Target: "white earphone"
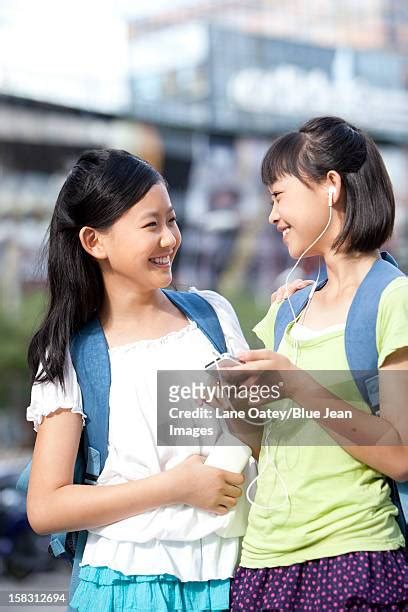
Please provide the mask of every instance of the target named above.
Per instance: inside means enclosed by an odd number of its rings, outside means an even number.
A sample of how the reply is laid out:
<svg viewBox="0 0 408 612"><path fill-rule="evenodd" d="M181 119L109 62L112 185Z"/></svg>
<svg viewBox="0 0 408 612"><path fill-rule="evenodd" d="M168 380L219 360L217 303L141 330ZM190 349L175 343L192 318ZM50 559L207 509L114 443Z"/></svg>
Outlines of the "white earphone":
<svg viewBox="0 0 408 612"><path fill-rule="evenodd" d="M336 188L333 186L332 186L328 188L329 199L328 200L328 206L331 207L333 206L333 197L336 193Z"/></svg>

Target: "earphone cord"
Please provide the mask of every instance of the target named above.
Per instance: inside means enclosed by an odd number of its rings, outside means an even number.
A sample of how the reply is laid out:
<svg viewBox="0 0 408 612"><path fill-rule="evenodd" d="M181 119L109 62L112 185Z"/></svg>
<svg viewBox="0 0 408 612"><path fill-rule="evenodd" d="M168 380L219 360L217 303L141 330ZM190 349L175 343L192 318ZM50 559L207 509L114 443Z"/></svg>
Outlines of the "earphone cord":
<svg viewBox="0 0 408 612"><path fill-rule="evenodd" d="M329 203L329 218L327 223L325 227L316 239L312 242L310 246L305 249L292 268L286 278L285 285L286 295L293 317L293 321L297 320L296 319L296 315L292 306L289 296L288 284L290 276L292 275L294 271L297 267L304 256L321 238L327 230L331 222L332 218L332 207ZM315 292L315 286L310 293ZM320 258L319 260L319 272L320 270ZM317 285L317 282L314 283Z"/></svg>
<svg viewBox="0 0 408 612"><path fill-rule="evenodd" d="M283 503L277 506L266 506L259 504L250 498L250 491L253 486L265 471L268 467L270 463L269 458L269 449L268 438L271 430L269 429L265 437L266 447L266 461L264 469L251 481L246 490L246 498L250 504L262 509L271 510L279 509L287 503L290 503L288 490L285 483L276 467L275 458L273 458L273 468L285 491L285 498ZM265 425L270 423L273 419L259 423L254 423L245 419L241 419L250 424L264 427ZM222 385L222 370L219 366L217 361L215 362L217 373L218 373L220 385ZM230 410L234 410L233 406L229 397L227 395L226 399L227 405Z"/></svg>
<svg viewBox="0 0 408 612"><path fill-rule="evenodd" d="M265 468L258 475L248 486L246 493L246 497L251 504L262 509L276 509L282 507L286 502L290 505L290 499L287 486L279 472L276 465L275 456L273 459L273 468L282 485L285 492L285 499L282 505L273 507L261 505L250 499L249 492L252 487L258 479L265 471L269 464L269 450L268 439L271 429L270 427L265 438L266 454ZM333 191L329 190L329 199L328 203L329 209L329 218L325 227L314 241L304 250L287 276L285 282L286 294L293 318L293 321L296 321L296 315L290 300L288 288L289 279L305 255L321 238L327 230L332 220L332 203ZM313 285L309 295L306 307L303 314L304 319L314 294L320 278L321 262L319 256L319 265L317 278ZM299 340L295 339L296 346L295 359L295 365L297 364L299 347ZM279 445L279 438L276 443Z"/></svg>
<svg viewBox="0 0 408 612"><path fill-rule="evenodd" d="M249 503L260 509L269 510L275 510L279 509L287 504L291 505L288 489L284 480L277 469L274 455L272 466L285 492L285 498L282 504L275 506L267 506L259 504L250 498L250 491L253 486L266 470L270 463L270 454L268 440L271 430L270 426L265 437L266 455L265 467L249 484L246 491L246 497ZM287 276L285 282L286 294L293 317L293 321L296 321L296 316L289 297L288 285L289 279L305 255L321 238L327 230L332 220L332 201L333 191L329 191L329 218L325 227L315 240L304 250ZM313 285L309 295L306 307L303 313L303 320L304 320L308 309L314 294L320 278L321 263L319 258L319 264L317 278ZM263 427L270 424L273 419L269 419L261 424L256 423L243 419L246 422L252 425L258 425ZM295 339L296 344L295 361L297 365L299 345L299 340ZM216 368L219 375L220 384L222 384L221 379L221 369L216 361ZM229 408L234 409L228 396L227 403ZM279 437L275 446L279 447Z"/></svg>

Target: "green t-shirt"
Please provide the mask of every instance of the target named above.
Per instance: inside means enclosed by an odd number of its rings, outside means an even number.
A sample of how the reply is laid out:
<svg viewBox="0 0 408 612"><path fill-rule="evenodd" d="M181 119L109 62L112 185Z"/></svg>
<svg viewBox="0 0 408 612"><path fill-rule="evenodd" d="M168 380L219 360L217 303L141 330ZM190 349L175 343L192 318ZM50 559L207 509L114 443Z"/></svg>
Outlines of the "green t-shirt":
<svg viewBox="0 0 408 612"><path fill-rule="evenodd" d="M383 475L353 457L330 439L329 445L324 446L324 436L330 436L311 419L307 419L306 429L315 427L322 434L318 445L299 445L293 442L302 438L296 430L297 425L289 424L287 433L283 424L278 424L278 434L273 425L269 426L268 464L266 445L262 446L259 461L259 474L255 503L250 510L248 528L243 541L241 565L250 568L285 566L310 560L339 555L354 551L375 551L396 549L405 545L403 536L396 521L397 510L390 500L390 489ZM408 278L402 277L391 282L381 296L377 321L378 367L382 365L386 357L398 349L408 345ZM317 337L299 341L297 365L304 370L338 370L349 372L345 351L344 327L323 333ZM279 304L274 304L265 317L253 330L268 348L274 350L274 326ZM279 347L279 352L294 360L296 344L290 333L293 324L289 324ZM369 407L363 403L350 374L350 379L347 400L352 405L369 412ZM292 437L291 444L285 444L285 435Z"/></svg>

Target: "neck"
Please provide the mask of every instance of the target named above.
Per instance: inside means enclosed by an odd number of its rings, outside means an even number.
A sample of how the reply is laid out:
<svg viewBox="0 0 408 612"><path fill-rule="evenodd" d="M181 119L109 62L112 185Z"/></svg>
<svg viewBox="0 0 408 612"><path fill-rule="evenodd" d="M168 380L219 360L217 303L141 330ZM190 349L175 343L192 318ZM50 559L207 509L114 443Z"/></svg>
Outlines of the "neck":
<svg viewBox="0 0 408 612"><path fill-rule="evenodd" d="M136 320L140 322L146 317L150 317L152 311L163 310L168 302L161 289L150 289L136 288L131 284L112 282L112 278L107 283L105 278L105 288L103 304L99 312L99 318L103 326L110 326L118 324L130 323Z"/></svg>
<svg viewBox="0 0 408 612"><path fill-rule="evenodd" d="M373 264L380 256L378 251L373 251L369 253L335 253L331 252L324 257L327 271L328 282L326 286L326 291L330 293L334 297L339 296L343 296L350 292L354 292L361 283Z"/></svg>

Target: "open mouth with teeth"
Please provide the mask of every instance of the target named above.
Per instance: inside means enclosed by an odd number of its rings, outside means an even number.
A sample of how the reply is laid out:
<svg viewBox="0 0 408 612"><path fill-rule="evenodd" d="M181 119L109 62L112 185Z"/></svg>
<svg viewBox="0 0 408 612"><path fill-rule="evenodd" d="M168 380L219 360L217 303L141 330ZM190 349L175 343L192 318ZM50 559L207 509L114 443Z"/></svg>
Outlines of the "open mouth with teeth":
<svg viewBox="0 0 408 612"><path fill-rule="evenodd" d="M288 234L291 228L289 227L291 226L287 226L282 232L282 237L285 238Z"/></svg>
<svg viewBox="0 0 408 612"><path fill-rule="evenodd" d="M156 266L160 268L167 268L171 266L171 260L169 256L165 256L163 257L157 257L151 258L150 257L149 262Z"/></svg>

